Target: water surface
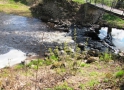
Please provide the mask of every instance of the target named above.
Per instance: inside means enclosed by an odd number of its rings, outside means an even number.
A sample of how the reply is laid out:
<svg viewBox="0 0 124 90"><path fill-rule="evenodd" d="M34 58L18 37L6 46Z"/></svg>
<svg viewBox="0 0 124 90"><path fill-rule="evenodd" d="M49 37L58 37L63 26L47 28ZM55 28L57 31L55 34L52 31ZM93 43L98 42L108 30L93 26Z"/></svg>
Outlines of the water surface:
<svg viewBox="0 0 124 90"><path fill-rule="evenodd" d="M112 28L111 37L112 35L112 41L113 43L116 47L117 48L123 51L124 51L124 30L122 29L120 29ZM99 37L102 39L103 39L107 36L108 28L106 27L102 27L100 31Z"/></svg>

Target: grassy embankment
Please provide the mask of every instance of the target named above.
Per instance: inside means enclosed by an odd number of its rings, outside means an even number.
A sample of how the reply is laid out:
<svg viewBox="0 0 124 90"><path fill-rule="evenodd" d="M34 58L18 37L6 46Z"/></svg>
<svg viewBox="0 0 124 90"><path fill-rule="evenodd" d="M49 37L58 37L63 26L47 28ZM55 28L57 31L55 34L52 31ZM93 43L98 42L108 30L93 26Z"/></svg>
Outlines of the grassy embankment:
<svg viewBox="0 0 124 90"><path fill-rule="evenodd" d="M0 0L0 12L4 12L8 14L13 14L23 16L31 17L31 11L29 10L29 6L23 4L19 2L15 2L12 0Z"/></svg>

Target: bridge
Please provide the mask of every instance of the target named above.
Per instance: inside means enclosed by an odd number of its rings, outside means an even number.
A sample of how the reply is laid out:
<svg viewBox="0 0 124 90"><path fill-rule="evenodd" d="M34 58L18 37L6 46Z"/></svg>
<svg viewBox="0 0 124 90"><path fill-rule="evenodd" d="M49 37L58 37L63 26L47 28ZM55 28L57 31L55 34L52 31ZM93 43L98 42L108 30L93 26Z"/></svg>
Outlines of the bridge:
<svg viewBox="0 0 124 90"><path fill-rule="evenodd" d="M124 0L86 0L86 3L91 6L99 9L108 13L109 13L113 14L122 18L124 18ZM122 10L118 9L115 8L117 4L122 5L123 9Z"/></svg>

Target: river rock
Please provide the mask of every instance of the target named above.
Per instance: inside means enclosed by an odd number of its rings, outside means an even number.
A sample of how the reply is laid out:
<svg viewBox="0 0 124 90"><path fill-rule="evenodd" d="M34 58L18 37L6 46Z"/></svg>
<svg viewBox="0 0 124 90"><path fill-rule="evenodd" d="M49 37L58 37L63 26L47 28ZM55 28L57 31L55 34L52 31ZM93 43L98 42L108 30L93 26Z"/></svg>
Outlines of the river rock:
<svg viewBox="0 0 124 90"><path fill-rule="evenodd" d="M84 35L91 37L93 41L94 40L100 40L100 39L97 34L96 32L92 31L88 31L84 33L86 34Z"/></svg>
<svg viewBox="0 0 124 90"><path fill-rule="evenodd" d="M83 43L78 43L78 47L82 49L80 50L84 50L85 44Z"/></svg>
<svg viewBox="0 0 124 90"><path fill-rule="evenodd" d="M74 17L77 11L77 8L79 8L77 3L72 2L74 1L63 0L65 1L61 0L63 1L57 0L55 0L51 2L50 0L44 1L46 0L43 0L43 2L31 7L30 10L31 10L33 15L36 17L40 17L40 19L44 21L53 23L61 26L65 28L67 28L71 25L72 21L71 23L72 19L70 18Z"/></svg>
<svg viewBox="0 0 124 90"><path fill-rule="evenodd" d="M99 50L96 49L92 50L93 49L89 50L87 54L89 54L91 56L98 57L99 55Z"/></svg>
<svg viewBox="0 0 124 90"><path fill-rule="evenodd" d="M55 24L50 22L47 22L47 25L52 29L54 29Z"/></svg>
<svg viewBox="0 0 124 90"><path fill-rule="evenodd" d="M51 69L58 68L62 68L66 67L66 63L64 62L54 62L50 68Z"/></svg>
<svg viewBox="0 0 124 90"><path fill-rule="evenodd" d="M99 61L99 57L89 57L86 61L86 63L91 63L97 61Z"/></svg>
<svg viewBox="0 0 124 90"><path fill-rule="evenodd" d="M49 57L50 55L50 53L49 52L45 52L44 55L45 57Z"/></svg>
<svg viewBox="0 0 124 90"><path fill-rule="evenodd" d="M122 56L124 57L124 52L122 50L120 53L119 51L119 56L123 57Z"/></svg>
<svg viewBox="0 0 124 90"><path fill-rule="evenodd" d="M63 55L61 56L65 55L64 56L68 54L63 50L61 50L59 54L60 56Z"/></svg>
<svg viewBox="0 0 124 90"><path fill-rule="evenodd" d="M21 64L26 65L27 65L32 61L28 59L26 59L26 60L21 62Z"/></svg>

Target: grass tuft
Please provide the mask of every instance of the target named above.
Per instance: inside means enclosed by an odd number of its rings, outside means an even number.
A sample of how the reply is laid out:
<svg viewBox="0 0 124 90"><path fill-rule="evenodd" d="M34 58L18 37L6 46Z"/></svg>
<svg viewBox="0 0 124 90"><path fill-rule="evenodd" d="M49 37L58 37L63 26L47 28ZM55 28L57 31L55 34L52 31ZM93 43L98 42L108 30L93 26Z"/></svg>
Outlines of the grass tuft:
<svg viewBox="0 0 124 90"><path fill-rule="evenodd" d="M116 72L115 76L117 77L115 78L120 78L124 76L124 70L119 70L121 71Z"/></svg>

